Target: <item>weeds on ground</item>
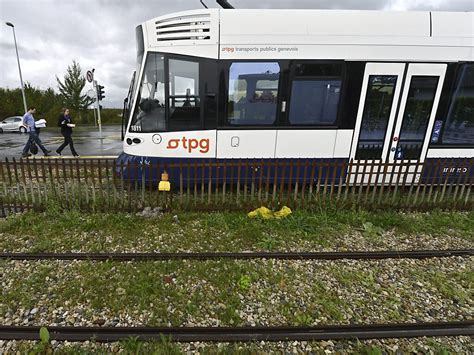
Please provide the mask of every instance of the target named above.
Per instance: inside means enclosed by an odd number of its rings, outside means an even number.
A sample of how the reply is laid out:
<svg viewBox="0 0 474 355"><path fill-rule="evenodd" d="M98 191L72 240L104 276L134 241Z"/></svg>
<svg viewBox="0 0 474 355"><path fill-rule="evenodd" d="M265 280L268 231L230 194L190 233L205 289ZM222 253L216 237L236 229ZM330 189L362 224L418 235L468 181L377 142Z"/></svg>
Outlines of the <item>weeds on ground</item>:
<svg viewBox="0 0 474 355"><path fill-rule="evenodd" d="M137 249L141 251L160 251L164 252L193 251L289 250L303 246L315 249L337 247L341 237L350 235L359 231L368 242L380 242L386 232L391 231L394 236L402 238L413 235L426 234L440 237L445 236L474 241L474 212L445 212L437 210L429 213L404 213L391 211L377 212L327 209L311 211L296 211L286 219L274 220L249 219L245 213L231 212L196 213L184 212L179 214L179 224L171 214L150 218L124 213L82 213L74 211L64 213L53 209L42 213L30 212L0 221L0 249L5 251L22 249L34 252L48 252L85 251L94 252Z"/></svg>

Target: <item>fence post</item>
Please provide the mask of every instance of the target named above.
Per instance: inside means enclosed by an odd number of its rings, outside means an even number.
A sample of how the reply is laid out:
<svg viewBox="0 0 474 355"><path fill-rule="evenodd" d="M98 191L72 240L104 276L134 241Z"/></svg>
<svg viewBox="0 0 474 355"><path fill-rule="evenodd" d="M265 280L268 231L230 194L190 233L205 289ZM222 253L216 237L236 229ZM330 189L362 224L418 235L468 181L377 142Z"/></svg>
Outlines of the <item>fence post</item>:
<svg viewBox="0 0 474 355"><path fill-rule="evenodd" d="M262 158L259 165L260 170L258 188L258 199L259 203L262 203L262 197L261 199L262 191L263 177L264 169L264 165L263 167L264 162L263 158Z"/></svg>
<svg viewBox="0 0 474 355"><path fill-rule="evenodd" d="M161 173L160 164L157 160L156 165L156 172L157 180L155 185L156 187L156 204L158 207L162 207L160 206L161 198L161 194L159 188L159 183L161 179ZM165 203L166 205L166 200Z"/></svg>
<svg viewBox="0 0 474 355"><path fill-rule="evenodd" d="M231 159L231 162L229 166L228 166L230 170L229 189L229 197L228 201L232 202L233 200L234 182L234 169L236 164L235 163L235 159Z"/></svg>
<svg viewBox="0 0 474 355"><path fill-rule="evenodd" d="M227 166L229 163L229 161L228 160L224 160L224 163L222 169L223 169L222 174L222 202L224 205L225 201L225 195L227 191ZM216 186L220 185L219 184L219 179L216 179ZM219 164L216 168L216 171L219 170L219 166L220 168ZM217 177L217 172L216 175Z"/></svg>
<svg viewBox="0 0 474 355"><path fill-rule="evenodd" d="M446 178L445 178L441 194L440 198L438 202L442 202L444 198L446 189L449 181L449 179L451 175L451 170L456 168L448 168L448 173L446 174Z"/></svg>
<svg viewBox="0 0 474 355"><path fill-rule="evenodd" d="M421 186L420 182L417 178L418 173L420 165L420 161L419 160L416 162L415 169L413 176L412 185L413 188L414 184L417 184L416 190L414 198L413 205L416 205L418 201L418 197Z"/></svg>
<svg viewBox="0 0 474 355"><path fill-rule="evenodd" d="M339 204L341 197L343 187L346 176L347 170L347 162L344 160L340 162L338 166L340 166L339 175L338 189L337 194L336 201L335 205L337 206Z"/></svg>
<svg viewBox="0 0 474 355"><path fill-rule="evenodd" d="M76 174L78 175L76 176L78 184L77 189L78 194L77 192L78 203L79 209L82 209L83 204L82 197L81 175L80 173L79 160L77 157L75 160ZM86 187L86 192L87 190L87 185ZM88 196L87 194L87 198L88 200Z"/></svg>
<svg viewBox="0 0 474 355"><path fill-rule="evenodd" d="M470 180L471 169L473 168L474 162L474 158L473 160L472 158L467 160L467 167L468 167L463 181L461 186L461 190L459 193L459 202L462 202L464 194L464 192L466 189L466 187L471 179ZM467 194L466 198L468 196ZM457 207L457 202L456 205Z"/></svg>
<svg viewBox="0 0 474 355"><path fill-rule="evenodd" d="M141 194L141 200L142 206L141 204L140 209L143 209L146 205L145 197L146 179L146 166L145 162L142 162L140 166L141 176L141 184L140 188Z"/></svg>
<svg viewBox="0 0 474 355"><path fill-rule="evenodd" d="M194 164L194 200L194 205L196 206L198 198L198 192L197 183L198 170L197 161L195 161Z"/></svg>
<svg viewBox="0 0 474 355"><path fill-rule="evenodd" d="M274 171L273 189L272 194L272 205L274 206L277 198L278 180L280 161L278 159L273 163Z"/></svg>
<svg viewBox="0 0 474 355"><path fill-rule="evenodd" d="M255 165L255 160L252 160L249 166L249 167L251 170L251 181L250 196L249 198L251 202L253 202L255 194L255 172L256 174Z"/></svg>
<svg viewBox="0 0 474 355"><path fill-rule="evenodd" d="M216 183L215 199L214 200L216 204L216 206L219 202L219 183ZM219 168L216 168L216 181L219 181ZM209 199L208 203L212 202L211 201L211 198L209 194ZM223 164L225 164L225 160L224 159ZM223 179L225 179L225 175L224 174ZM216 164L220 165L219 163ZM221 201L224 202L224 200Z"/></svg>
<svg viewBox="0 0 474 355"><path fill-rule="evenodd" d="M87 159L84 159L83 163L84 177L85 182L84 187L85 192L86 196L86 206L85 208L86 210L90 208L89 189L89 175L88 168ZM78 170L78 177L80 173L80 170Z"/></svg>
<svg viewBox="0 0 474 355"><path fill-rule="evenodd" d="M59 201L61 200L60 196L58 196L56 188L56 184L55 184L53 172L52 161L48 159L47 161L48 163L48 171L52 194L53 199L53 203L60 203Z"/></svg>
<svg viewBox="0 0 474 355"><path fill-rule="evenodd" d="M308 201L309 203L312 199L313 195L313 189L315 181L316 167L316 161L314 158L311 163L311 173L308 192Z"/></svg>
<svg viewBox="0 0 474 355"><path fill-rule="evenodd" d="M451 159L451 160L453 164L452 165L456 167L455 174L454 178L452 180L449 184L447 191L447 196L446 200L449 201L452 196L453 186L457 186L458 184L460 174L461 175L459 170L460 168L455 166L457 165L455 160L453 159Z"/></svg>
<svg viewBox="0 0 474 355"><path fill-rule="evenodd" d="M305 159L303 174L303 180L301 190L301 206L304 207L305 203L306 186L307 182L307 177L309 166L309 160L307 159Z"/></svg>
<svg viewBox="0 0 474 355"><path fill-rule="evenodd" d="M240 193L241 177L241 173L242 167L241 160L240 157L238 161L237 174L237 183L236 198L236 202L239 206L240 204Z"/></svg>
<svg viewBox="0 0 474 355"><path fill-rule="evenodd" d="M285 159L282 163L282 172L280 180L280 186L278 200L278 204L282 204L281 203L284 198L284 193L285 177L286 167L287 163Z"/></svg>
<svg viewBox="0 0 474 355"><path fill-rule="evenodd" d="M389 163L385 162L384 162L382 179L381 186L378 198L378 205L382 204L381 203L382 198L384 190L385 185L385 181L388 167Z"/></svg>
<svg viewBox="0 0 474 355"><path fill-rule="evenodd" d="M351 158L348 165L347 170L347 175L345 186L344 196L344 200L347 204L349 189L350 186L352 173L354 162L353 158Z"/></svg>
<svg viewBox="0 0 474 355"><path fill-rule="evenodd" d="M440 179L439 174L440 176L440 161L438 160L436 164L431 164L431 168L428 172L427 181L431 182L430 183L429 191L427 200L429 203L433 203L435 199L434 198L432 199L434 187L438 184L438 180ZM439 189L436 189L435 196L437 196L438 190Z"/></svg>
<svg viewBox="0 0 474 355"><path fill-rule="evenodd" d="M208 164L209 169L208 172L208 197L207 202L209 206L211 204L212 192L212 161L213 160L209 159ZM215 182L216 188L216 200L217 202L218 194L218 189L219 185L218 180L219 163L216 162L216 184ZM224 183L223 188L223 193L222 202L226 201L225 200L225 191L226 169L226 161L224 161L224 166L223 179Z"/></svg>
<svg viewBox="0 0 474 355"><path fill-rule="evenodd" d="M103 179L102 181L102 169L103 167L102 160L98 159L97 158L98 176L98 182L97 188L98 186L99 199L97 202L97 209L98 207L101 211L102 209L101 207L104 202Z"/></svg>
<svg viewBox="0 0 474 355"><path fill-rule="evenodd" d="M319 162L318 160L318 174L316 190L316 197L315 195L316 201L321 202L320 190L321 188L322 174L324 167L323 162Z"/></svg>
<svg viewBox="0 0 474 355"><path fill-rule="evenodd" d="M107 210L110 210L110 197L114 195L114 191L111 187L110 180L110 170L109 163L110 165L109 159L106 159L105 162L106 183L106 195L107 193L106 201L102 200L103 207L107 207ZM102 183L101 185L101 189L103 189Z"/></svg>

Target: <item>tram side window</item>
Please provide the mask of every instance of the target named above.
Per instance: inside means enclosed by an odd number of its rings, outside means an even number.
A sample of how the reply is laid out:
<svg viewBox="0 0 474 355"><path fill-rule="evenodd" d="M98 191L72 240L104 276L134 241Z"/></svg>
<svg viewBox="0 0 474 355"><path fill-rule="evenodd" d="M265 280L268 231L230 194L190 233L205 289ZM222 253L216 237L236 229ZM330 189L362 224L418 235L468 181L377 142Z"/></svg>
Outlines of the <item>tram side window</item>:
<svg viewBox="0 0 474 355"><path fill-rule="evenodd" d="M138 105L136 106L130 127L130 132L139 132L146 133L162 131L166 130L165 103L165 86L164 63L164 57L157 53L150 53L147 59L137 98Z"/></svg>
<svg viewBox="0 0 474 355"><path fill-rule="evenodd" d="M383 150L384 142L390 116L397 80L397 76L383 75L370 75L369 80L362 120L358 145L356 155L356 160L367 159L381 159Z"/></svg>
<svg viewBox="0 0 474 355"><path fill-rule="evenodd" d="M454 90L454 94L445 123L442 139L442 144L470 145L474 145L474 64L464 64L460 70Z"/></svg>
<svg viewBox="0 0 474 355"><path fill-rule="evenodd" d="M297 64L295 68L295 77L292 82L291 98L289 114L289 121L291 125L332 125L336 124L342 81L342 64L309 64Z"/></svg>
<svg viewBox="0 0 474 355"><path fill-rule="evenodd" d="M240 63L233 63L230 68L227 113L227 124L232 126L237 125L247 125L251 126L266 125L272 125L276 122L280 67L278 63L268 62Z"/></svg>
<svg viewBox="0 0 474 355"><path fill-rule="evenodd" d="M173 131L178 130L184 130L201 129L201 124L199 86L199 63L181 60L169 59L169 130Z"/></svg>

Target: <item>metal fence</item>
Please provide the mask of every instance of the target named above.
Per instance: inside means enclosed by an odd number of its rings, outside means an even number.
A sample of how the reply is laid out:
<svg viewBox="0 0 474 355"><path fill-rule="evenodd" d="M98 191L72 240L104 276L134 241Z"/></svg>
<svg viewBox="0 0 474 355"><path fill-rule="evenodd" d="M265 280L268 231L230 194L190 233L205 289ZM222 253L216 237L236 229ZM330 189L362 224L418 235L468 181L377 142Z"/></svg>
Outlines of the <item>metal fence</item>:
<svg viewBox="0 0 474 355"><path fill-rule="evenodd" d="M153 163L146 160L125 163L109 159L38 159L0 160L0 201L1 213L6 214L27 209L43 209L49 206L55 206L60 208L101 211L137 211L146 207L172 209L238 209L264 205L275 208L279 206L302 207L327 205L341 207L383 208L387 206L416 209L442 207L467 209L473 206L474 159L442 159L425 162L397 161L390 163L378 161L321 161L301 159L287 160L199 160L177 163ZM158 187L163 171L168 174L172 191L160 191Z"/></svg>

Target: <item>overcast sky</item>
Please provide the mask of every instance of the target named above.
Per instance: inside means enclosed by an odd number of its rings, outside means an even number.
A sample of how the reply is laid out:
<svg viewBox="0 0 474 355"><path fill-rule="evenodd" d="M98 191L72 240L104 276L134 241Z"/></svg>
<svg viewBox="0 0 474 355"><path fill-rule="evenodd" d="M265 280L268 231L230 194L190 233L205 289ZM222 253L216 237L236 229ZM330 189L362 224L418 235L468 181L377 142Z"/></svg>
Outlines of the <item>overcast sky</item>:
<svg viewBox="0 0 474 355"><path fill-rule="evenodd" d="M202 8L198 0L0 0L0 87L19 88L19 78L12 32L11 28L6 26L4 22L12 22L15 26L24 81L28 81L34 86L44 89L51 87L57 90L55 77L63 78L68 65L74 60L78 61L84 71L92 68L96 68L96 79L105 86L106 96L104 107L121 107L128 90L130 79L135 66L135 27L146 20L172 12ZM236 8L301 8L324 9L371 9L406 10L474 11L474 0L230 0ZM214 0L204 0L209 7L217 7Z"/></svg>

